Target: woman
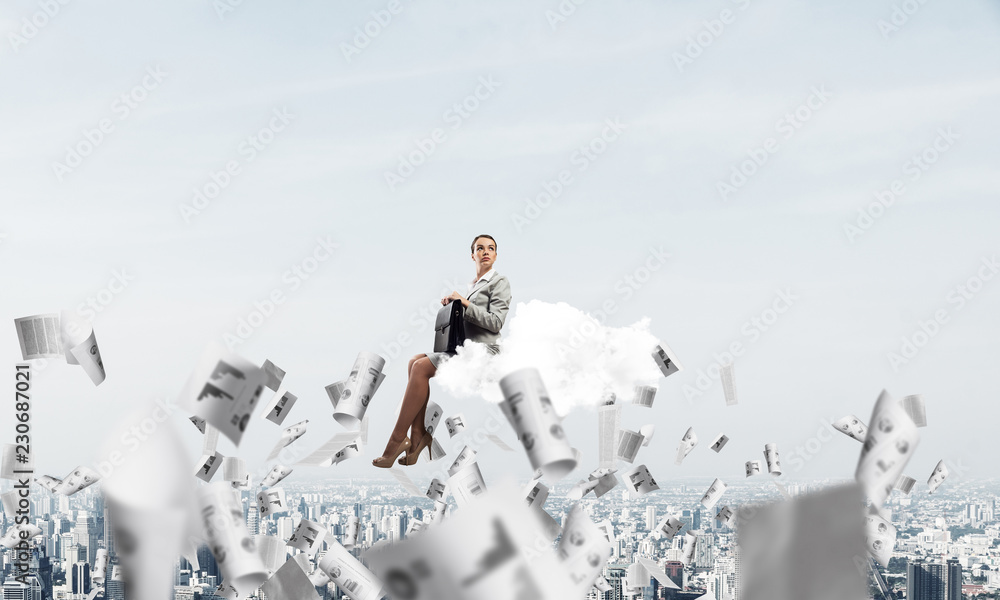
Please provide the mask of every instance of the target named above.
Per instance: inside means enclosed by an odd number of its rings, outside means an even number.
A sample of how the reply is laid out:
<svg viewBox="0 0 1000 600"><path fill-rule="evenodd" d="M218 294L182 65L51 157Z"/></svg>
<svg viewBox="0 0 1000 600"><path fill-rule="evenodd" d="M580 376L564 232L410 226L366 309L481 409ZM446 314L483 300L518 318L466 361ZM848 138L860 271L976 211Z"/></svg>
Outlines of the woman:
<svg viewBox="0 0 1000 600"><path fill-rule="evenodd" d="M497 243L491 235L482 234L476 237L471 246L471 256L476 265L476 277L469 285L467 297L456 291L441 300L442 306L458 299L465 308L464 312L466 339L485 344L490 353L495 354L499 352L497 341L510 305L511 297L510 287L506 277L496 273L493 267L497 256ZM421 452L430 446L433 437L424 429L426 407L429 399L429 379L434 376L438 367L452 355L444 352L435 352L430 354L420 354L413 357L408 363L408 380L399 417L382 456L373 460L373 465L382 468L389 468L400 454L406 451L406 455L398 463L405 465L415 465Z"/></svg>

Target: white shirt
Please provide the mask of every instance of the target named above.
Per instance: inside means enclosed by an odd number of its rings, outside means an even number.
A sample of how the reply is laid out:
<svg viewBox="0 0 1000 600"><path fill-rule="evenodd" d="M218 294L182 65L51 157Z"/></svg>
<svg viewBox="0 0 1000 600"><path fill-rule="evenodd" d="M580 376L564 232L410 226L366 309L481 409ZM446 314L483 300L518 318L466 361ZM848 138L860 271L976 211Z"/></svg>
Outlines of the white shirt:
<svg viewBox="0 0 1000 600"><path fill-rule="evenodd" d="M494 274L494 270L491 266L491 269L489 270L480 277L478 279L474 279L468 286L468 290L467 297L471 294L473 289L483 280L490 281Z"/></svg>

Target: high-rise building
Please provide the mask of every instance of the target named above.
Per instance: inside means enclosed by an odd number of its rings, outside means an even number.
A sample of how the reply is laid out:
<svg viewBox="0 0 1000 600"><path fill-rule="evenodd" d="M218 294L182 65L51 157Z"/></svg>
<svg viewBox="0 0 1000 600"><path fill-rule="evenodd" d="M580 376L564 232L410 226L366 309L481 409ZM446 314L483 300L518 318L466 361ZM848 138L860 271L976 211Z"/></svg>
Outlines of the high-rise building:
<svg viewBox="0 0 1000 600"><path fill-rule="evenodd" d="M203 544L198 548L197 553L200 569L201 571L210 576L219 576L219 570L215 559L208 546Z"/></svg>
<svg viewBox="0 0 1000 600"><path fill-rule="evenodd" d="M31 600L30 591L29 586L11 579L3 584L3 600Z"/></svg>
<svg viewBox="0 0 1000 600"><path fill-rule="evenodd" d="M91 586L90 575L90 565L85 562L78 562L73 565L71 579L71 589L73 594L89 594Z"/></svg>
<svg viewBox="0 0 1000 600"><path fill-rule="evenodd" d="M735 598L737 593L736 574L736 565L734 557L723 557L716 561L712 571L709 577L709 591L711 596L719 599L726 598Z"/></svg>
<svg viewBox="0 0 1000 600"><path fill-rule="evenodd" d="M389 542L392 543L396 542L402 539L405 530L401 531L402 527L402 520L400 514L394 514L387 517L389 521L388 527L386 533Z"/></svg>
<svg viewBox="0 0 1000 600"><path fill-rule="evenodd" d="M247 511L247 527L251 536L255 536L259 534L259 512L256 503L251 503Z"/></svg>
<svg viewBox="0 0 1000 600"><path fill-rule="evenodd" d="M41 547L35 546L32 550L31 557L29 561L29 571L36 576L39 584L43 591L49 596L51 595L53 580L51 560Z"/></svg>
<svg viewBox="0 0 1000 600"><path fill-rule="evenodd" d="M283 516L277 518L277 523L276 532L277 536L284 540L286 540L290 538L294 531L295 525L294 521L291 517Z"/></svg>
<svg viewBox="0 0 1000 600"><path fill-rule="evenodd" d="M649 505L646 508L646 531L653 531L657 524L656 519L656 507Z"/></svg>
<svg viewBox="0 0 1000 600"><path fill-rule="evenodd" d="M689 530L694 530L700 528L694 526L693 519L693 512L689 509L685 509L681 511L680 518L683 524L681 529L677 535L679 536Z"/></svg>
<svg viewBox="0 0 1000 600"><path fill-rule="evenodd" d="M41 515L51 514L55 512L54 510L55 506L52 496L47 495L38 499L35 508L34 514Z"/></svg>
<svg viewBox="0 0 1000 600"><path fill-rule="evenodd" d="M617 433L620 427L621 405L614 403L614 396L610 395L610 404L606 404L598 408L599 445L598 452L599 468L615 468L617 443Z"/></svg>
<svg viewBox="0 0 1000 600"><path fill-rule="evenodd" d="M664 566L664 570L667 575L679 588L684 589L684 566L683 562L677 561L667 561Z"/></svg>
<svg viewBox="0 0 1000 600"><path fill-rule="evenodd" d="M103 540L105 548L108 550L109 558L115 555L116 549L114 541L112 516L106 505L105 506L103 512Z"/></svg>
<svg viewBox="0 0 1000 600"><path fill-rule="evenodd" d="M62 571L68 571L71 565L77 561L77 556L72 552L76 552L74 535L71 533L63 533L60 536L59 553L55 556L62 561Z"/></svg>
<svg viewBox="0 0 1000 600"><path fill-rule="evenodd" d="M609 591L600 593L598 597L602 600L625 600L625 579L627 571L629 565L618 563L614 564L609 564L605 569L604 576L611 588Z"/></svg>
<svg viewBox="0 0 1000 600"><path fill-rule="evenodd" d="M86 511L81 510L78 513L74 528L74 535L77 544L86 548L86 562L93 564L96 558L96 554L98 547L99 534L93 517Z"/></svg>
<svg viewBox="0 0 1000 600"><path fill-rule="evenodd" d="M2 596L3 600L43 600L43 596L42 587L37 578L33 576L29 576L29 583L25 584L11 579L3 583Z"/></svg>
<svg viewBox="0 0 1000 600"><path fill-rule="evenodd" d="M962 566L956 559L950 559L945 563L930 563L920 560L909 562L907 568L907 600L962 600Z"/></svg>
<svg viewBox="0 0 1000 600"><path fill-rule="evenodd" d="M125 600L125 590L124 583L121 579L120 572L120 565L113 563L108 565L108 574L105 583L105 600ZM203 546L206 550L208 546Z"/></svg>
<svg viewBox="0 0 1000 600"><path fill-rule="evenodd" d="M697 532L693 565L697 568L702 569L707 569L712 568L714 561L714 535L710 533Z"/></svg>
<svg viewBox="0 0 1000 600"><path fill-rule="evenodd" d="M39 535L47 536L51 534L53 530L53 523L46 518L39 518L35 520L35 525L41 529L41 534ZM32 513L35 514L40 514L38 513Z"/></svg>
<svg viewBox="0 0 1000 600"><path fill-rule="evenodd" d="M60 546L60 539L58 534L52 534L46 538L45 547L46 555L50 557L55 557L57 558L61 557Z"/></svg>

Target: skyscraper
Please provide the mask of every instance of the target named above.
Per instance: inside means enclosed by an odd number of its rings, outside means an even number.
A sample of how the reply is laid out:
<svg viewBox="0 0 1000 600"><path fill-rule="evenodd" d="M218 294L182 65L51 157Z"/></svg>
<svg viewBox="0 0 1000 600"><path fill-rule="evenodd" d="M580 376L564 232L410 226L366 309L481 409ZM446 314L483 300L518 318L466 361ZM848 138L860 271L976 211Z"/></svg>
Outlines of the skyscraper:
<svg viewBox="0 0 1000 600"><path fill-rule="evenodd" d="M94 519L87 511L80 510L78 513L74 528L74 534L77 544L86 548L86 562L93 564L95 560L99 536Z"/></svg>
<svg viewBox="0 0 1000 600"><path fill-rule="evenodd" d="M71 584L71 589L74 594L88 594L91 588L90 573L90 567L88 563L84 562L78 562L73 565Z"/></svg>
<svg viewBox="0 0 1000 600"><path fill-rule="evenodd" d="M51 595L53 578L51 560L41 547L35 546L32 550L32 554L29 563L30 572L34 574L37 578L37 582L43 591L47 594Z"/></svg>
<svg viewBox="0 0 1000 600"><path fill-rule="evenodd" d="M646 509L646 530L651 531L655 528L657 524L656 519L656 509L653 505L648 505Z"/></svg>
<svg viewBox="0 0 1000 600"><path fill-rule="evenodd" d="M201 571L210 576L219 576L219 570L214 556L211 552L208 546L203 544L197 549L197 555Z"/></svg>
<svg viewBox="0 0 1000 600"><path fill-rule="evenodd" d="M111 563L108 568L109 569L105 585L105 600L125 600L125 596L124 583L121 579L120 572L120 566L115 563ZM203 547L207 549L204 545Z"/></svg>
<svg viewBox="0 0 1000 600"><path fill-rule="evenodd" d="M962 566L956 559L950 559L945 563L930 563L920 560L909 562L907 568L907 600L962 600Z"/></svg>
<svg viewBox="0 0 1000 600"><path fill-rule="evenodd" d="M605 569L605 578L611 587L609 591L601 593L599 597L603 600L624 600L625 596L625 578L628 566L625 564L609 564Z"/></svg>
<svg viewBox="0 0 1000 600"><path fill-rule="evenodd" d="M103 533L104 537L103 539L105 547L108 550L109 558L115 555L116 549L114 541L112 515L105 504L103 511Z"/></svg>
<svg viewBox="0 0 1000 600"><path fill-rule="evenodd" d="M704 533L696 530L696 538L694 562L694 567L702 569L707 569L712 568L714 561L714 535L710 533Z"/></svg>
<svg viewBox="0 0 1000 600"><path fill-rule="evenodd" d="M679 561L667 561L663 567L666 574L679 588L683 589L685 584L684 579L684 564Z"/></svg>
<svg viewBox="0 0 1000 600"><path fill-rule="evenodd" d="M3 600L42 600L42 588L38 581L34 576L30 576L28 585L16 581L12 579L4 582L2 589L2 596Z"/></svg>
<svg viewBox="0 0 1000 600"><path fill-rule="evenodd" d="M283 516L277 518L277 523L276 530L277 536L285 540L289 539L294 532L295 524L294 520L291 517Z"/></svg>
<svg viewBox="0 0 1000 600"><path fill-rule="evenodd" d="M259 534L259 514L257 506L255 503L251 503L247 512L247 525L250 535L254 536Z"/></svg>
<svg viewBox="0 0 1000 600"><path fill-rule="evenodd" d="M617 433L620 427L621 406L614 403L614 396L610 395L610 404L606 404L598 408L599 446L598 452L599 468L615 468L615 456L617 448Z"/></svg>
<svg viewBox="0 0 1000 600"><path fill-rule="evenodd" d="M57 558L62 561L62 571L68 571L73 563L77 562L76 547L74 535L71 533L64 533L60 535L60 543Z"/></svg>
<svg viewBox="0 0 1000 600"><path fill-rule="evenodd" d="M3 584L3 600L30 600L30 588L24 584L11 579Z"/></svg>

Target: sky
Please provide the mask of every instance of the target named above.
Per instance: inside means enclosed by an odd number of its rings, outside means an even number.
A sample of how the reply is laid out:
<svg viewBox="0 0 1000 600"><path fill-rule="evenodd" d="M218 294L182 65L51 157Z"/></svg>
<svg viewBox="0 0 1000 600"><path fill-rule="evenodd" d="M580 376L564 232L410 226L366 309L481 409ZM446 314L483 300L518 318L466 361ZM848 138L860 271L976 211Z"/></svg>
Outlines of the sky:
<svg viewBox="0 0 1000 600"><path fill-rule="evenodd" d="M763 458L764 443L777 443L789 479L852 478L861 445L829 429L828 422L851 413L867 421L879 392L924 395L929 423L906 473L924 483L938 460L948 460L954 477L995 477L1000 315L998 171L1000 8L987 1L797 3L780 0L685 2L298 2L291 5L226 1L51 3L16 0L0 8L0 129L0 269L7 284L0 302L6 319L67 309L92 320L109 378L96 388L80 369L55 361L34 371L32 424L38 472L60 476L80 464L98 465L111 424L148 415L154 399L176 399L207 343L223 343L255 309L270 313L234 349L253 363L269 359L287 371L286 388L300 398L289 421L311 420L302 448L314 448L340 430L322 387L346 376L359 350L388 357L387 377L370 408L370 443L363 456L326 470L301 469L294 478L385 477L371 467L395 419L409 357L432 349L426 316L444 293L464 287L476 272L467 248L475 235L488 232L498 240L497 270L509 278L515 303L562 302L593 314L611 301L605 325L623 328L648 318L650 331L674 350L685 370L661 381L653 408L623 405L623 427L656 424L656 438L638 456L661 482L688 477L742 478L744 461ZM238 449L225 440L219 448L260 472L281 428L256 418ZM566 434L583 455L573 481L596 467L596 414L582 407L565 416ZM433 382L431 396L448 413L463 412L476 431L494 427L498 412L481 398L451 396ZM485 445L479 459L487 476L529 476L527 458ZM707 376L734 343L738 406L726 406L720 382ZM179 407L170 418L196 461L200 436ZM679 466L672 464L677 442L693 426L703 443ZM11 367L22 359L12 327L0 352ZM451 458L407 471L421 486ZM14 441L12 410L0 416L0 440ZM718 456L706 447L722 431L733 440ZM515 434L501 419L497 434L515 447ZM285 301L269 310L263 302L277 291ZM460 442L440 440L453 456Z"/></svg>

